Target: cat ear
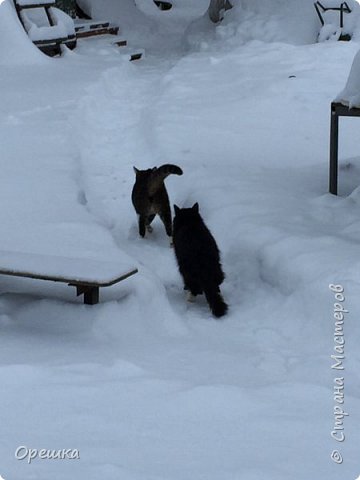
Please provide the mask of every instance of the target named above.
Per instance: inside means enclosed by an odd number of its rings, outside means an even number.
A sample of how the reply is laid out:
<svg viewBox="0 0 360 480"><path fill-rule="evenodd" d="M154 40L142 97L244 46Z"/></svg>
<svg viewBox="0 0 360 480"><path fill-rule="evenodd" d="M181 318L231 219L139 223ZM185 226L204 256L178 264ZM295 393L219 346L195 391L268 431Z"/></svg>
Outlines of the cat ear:
<svg viewBox="0 0 360 480"><path fill-rule="evenodd" d="M197 201L192 207L192 211L193 210L197 213L199 213L199 205Z"/></svg>
<svg viewBox="0 0 360 480"><path fill-rule="evenodd" d="M134 166L133 165L133 169L135 173L135 174L139 173L139 170Z"/></svg>
<svg viewBox="0 0 360 480"><path fill-rule="evenodd" d="M178 213L180 210L180 208L175 204L174 203L174 208L175 214L179 214Z"/></svg>

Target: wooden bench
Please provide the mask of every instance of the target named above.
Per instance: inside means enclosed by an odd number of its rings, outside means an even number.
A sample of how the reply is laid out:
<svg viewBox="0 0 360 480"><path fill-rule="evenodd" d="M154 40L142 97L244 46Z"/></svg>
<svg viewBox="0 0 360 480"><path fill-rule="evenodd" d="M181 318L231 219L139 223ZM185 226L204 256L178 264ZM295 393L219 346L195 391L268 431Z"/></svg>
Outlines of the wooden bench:
<svg viewBox="0 0 360 480"><path fill-rule="evenodd" d="M76 288L77 295L84 295L84 304L93 305L99 303L99 291L100 287L107 287L115 284L137 273L137 268L125 262L121 262L106 260L98 260L83 258L76 258L17 252L4 251L0 251L0 275L5 275L14 276L65 283Z"/></svg>

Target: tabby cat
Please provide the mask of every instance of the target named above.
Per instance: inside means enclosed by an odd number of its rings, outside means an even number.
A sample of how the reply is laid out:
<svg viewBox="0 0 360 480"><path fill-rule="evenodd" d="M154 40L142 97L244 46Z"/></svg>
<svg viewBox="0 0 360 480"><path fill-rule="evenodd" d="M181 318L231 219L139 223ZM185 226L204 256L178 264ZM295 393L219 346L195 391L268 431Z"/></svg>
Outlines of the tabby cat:
<svg viewBox="0 0 360 480"><path fill-rule="evenodd" d="M168 196L164 181L169 174L183 175L183 173L180 167L170 164L166 164L159 167L155 167L151 169L144 170L140 170L134 167L136 178L132 193L132 202L138 215L138 221L139 233L141 237L145 236L146 231L151 232L152 230L151 223L158 213L165 227L167 235L172 238L172 221L171 210Z"/></svg>

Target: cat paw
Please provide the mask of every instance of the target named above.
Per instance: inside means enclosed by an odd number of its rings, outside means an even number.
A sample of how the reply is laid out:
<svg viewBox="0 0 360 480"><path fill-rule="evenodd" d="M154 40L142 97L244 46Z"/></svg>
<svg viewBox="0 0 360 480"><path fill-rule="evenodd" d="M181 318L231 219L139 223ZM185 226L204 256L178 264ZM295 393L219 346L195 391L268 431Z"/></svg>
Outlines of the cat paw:
<svg viewBox="0 0 360 480"><path fill-rule="evenodd" d="M196 299L196 295L195 297L190 291L187 296L187 302L192 303L194 303Z"/></svg>
<svg viewBox="0 0 360 480"><path fill-rule="evenodd" d="M150 225L149 224L146 228L146 229L148 233L152 233L153 231L153 227Z"/></svg>

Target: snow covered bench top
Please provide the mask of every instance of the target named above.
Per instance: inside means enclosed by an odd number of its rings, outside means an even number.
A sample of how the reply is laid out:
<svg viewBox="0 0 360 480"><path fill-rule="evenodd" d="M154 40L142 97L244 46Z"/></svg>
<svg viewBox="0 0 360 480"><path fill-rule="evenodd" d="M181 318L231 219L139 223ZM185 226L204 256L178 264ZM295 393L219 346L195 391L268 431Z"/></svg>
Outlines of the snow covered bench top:
<svg viewBox="0 0 360 480"><path fill-rule="evenodd" d="M110 286L125 279L133 274L137 273L137 268L126 260L128 259L112 261L111 259L107 260L99 260L83 258L75 258L58 256L6 251L0 251L0 275L6 275L24 277L42 280L47 280L66 283L77 288L77 295L84 294L84 302L88 304L93 304L98 303L99 295L99 287L103 287Z"/></svg>

